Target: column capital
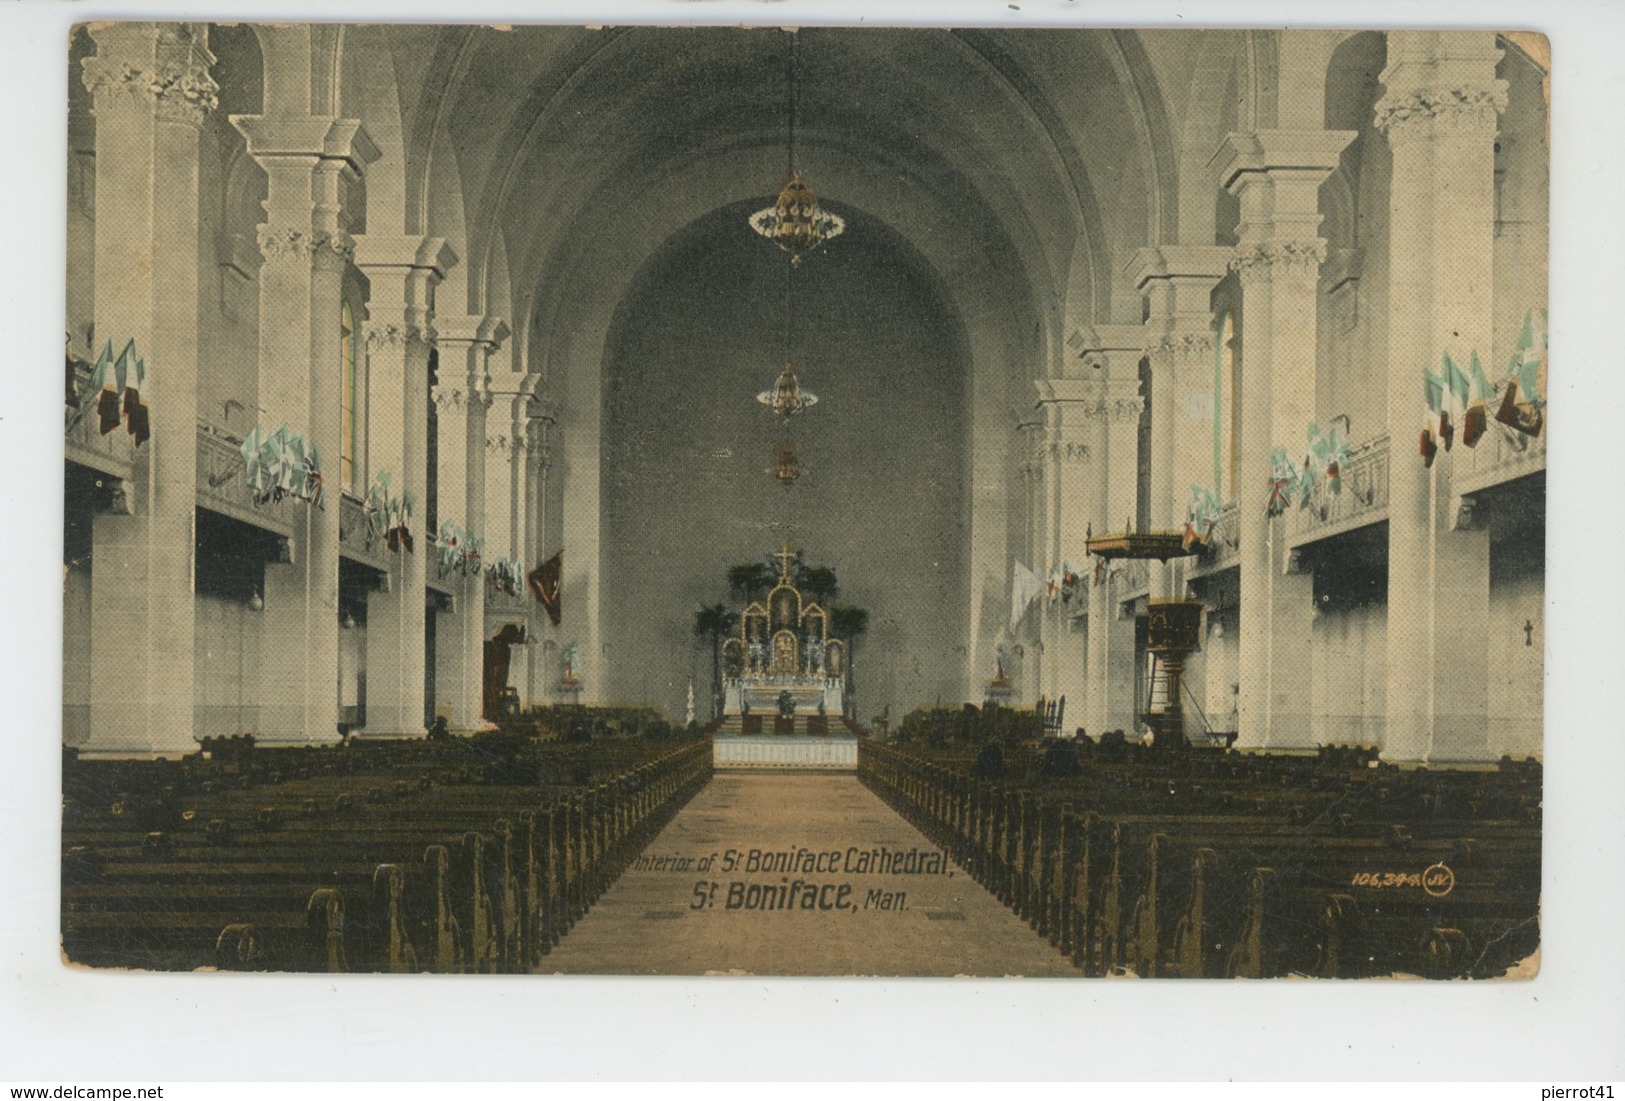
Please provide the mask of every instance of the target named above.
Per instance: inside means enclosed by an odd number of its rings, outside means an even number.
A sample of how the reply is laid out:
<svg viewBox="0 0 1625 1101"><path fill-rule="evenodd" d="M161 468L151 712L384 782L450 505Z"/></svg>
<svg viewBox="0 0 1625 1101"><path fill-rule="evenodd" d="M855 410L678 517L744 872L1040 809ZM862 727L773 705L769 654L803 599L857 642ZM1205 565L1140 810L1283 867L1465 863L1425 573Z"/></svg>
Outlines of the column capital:
<svg viewBox="0 0 1625 1101"><path fill-rule="evenodd" d="M217 108L219 88L209 71L216 60L206 45L207 32L186 23L110 23L91 26L90 33L98 53L82 60L81 78L86 89L93 94L97 116L123 105L146 107L159 117L200 126L208 114Z"/></svg>
<svg viewBox="0 0 1625 1101"><path fill-rule="evenodd" d="M1493 136L1499 114L1505 110L1508 102L1507 81L1495 80L1492 87L1437 89L1385 93L1375 106L1374 125L1393 143L1426 136L1436 128L1466 132L1479 131Z"/></svg>
<svg viewBox="0 0 1625 1101"><path fill-rule="evenodd" d="M339 160L359 174L382 154L359 120L322 116L230 115L230 122L243 135L248 152L264 167L270 162L292 160Z"/></svg>
<svg viewBox="0 0 1625 1101"><path fill-rule="evenodd" d="M557 422L560 411L560 402L549 393L542 391L532 394L530 402L530 416L533 422L539 422L551 426Z"/></svg>
<svg viewBox="0 0 1625 1101"><path fill-rule="evenodd" d="M426 345L432 343L434 334L432 328L408 320L401 322L390 322L369 320L362 323L362 331L369 351L375 354L383 350L400 351L415 343Z"/></svg>
<svg viewBox="0 0 1625 1101"><path fill-rule="evenodd" d="M1470 31L1417 31L1391 31L1387 36L1387 65L1379 76L1385 90L1375 106L1374 123L1393 144L1428 135L1438 129L1493 134L1498 115L1507 108L1507 82L1495 77L1495 68L1504 53L1496 44L1494 33Z"/></svg>
<svg viewBox="0 0 1625 1101"><path fill-rule="evenodd" d="M293 258L315 263L330 262L347 264L353 261L355 253L355 241L348 233L332 230L317 230L297 225L261 223L256 227L256 236L262 257L268 262Z"/></svg>
<svg viewBox="0 0 1625 1101"><path fill-rule="evenodd" d="M1210 286L1222 279L1228 269L1230 250L1224 246L1164 245L1136 249L1123 270L1135 288L1145 294L1147 285L1154 280L1180 280L1207 281Z"/></svg>
<svg viewBox="0 0 1625 1101"><path fill-rule="evenodd" d="M1303 130L1259 130L1251 132L1228 134L1210 160L1210 166L1216 169L1220 185L1235 195L1255 184L1300 179L1317 186L1339 165L1342 152L1358 135L1353 131Z"/></svg>
<svg viewBox="0 0 1625 1101"><path fill-rule="evenodd" d="M366 272L405 272L420 271L439 281L457 263L460 257L443 237L368 233L356 237L357 262Z"/></svg>
<svg viewBox="0 0 1625 1101"><path fill-rule="evenodd" d="M1327 254L1325 241L1317 237L1303 239L1271 241L1238 248L1230 264L1239 275L1244 285L1263 279L1272 278L1279 272L1294 277L1316 279Z"/></svg>
<svg viewBox="0 0 1625 1101"><path fill-rule="evenodd" d="M1136 362L1142 353L1144 341L1143 326L1110 324L1091 325L1086 323L1073 328L1066 340L1067 348L1093 372L1105 371L1113 360L1132 356Z"/></svg>
<svg viewBox="0 0 1625 1101"><path fill-rule="evenodd" d="M383 316L399 311L400 322L389 321L388 328L398 330L404 338L433 344L436 336L433 320L433 291L459 258L444 238L366 234L355 238L355 260L372 284L371 304L374 315ZM368 339L371 347L372 334L369 328Z"/></svg>
<svg viewBox="0 0 1625 1101"><path fill-rule="evenodd" d="M511 331L505 321L499 317L470 315L460 316L437 316L435 321L439 345L485 345L487 351L492 351L511 335Z"/></svg>

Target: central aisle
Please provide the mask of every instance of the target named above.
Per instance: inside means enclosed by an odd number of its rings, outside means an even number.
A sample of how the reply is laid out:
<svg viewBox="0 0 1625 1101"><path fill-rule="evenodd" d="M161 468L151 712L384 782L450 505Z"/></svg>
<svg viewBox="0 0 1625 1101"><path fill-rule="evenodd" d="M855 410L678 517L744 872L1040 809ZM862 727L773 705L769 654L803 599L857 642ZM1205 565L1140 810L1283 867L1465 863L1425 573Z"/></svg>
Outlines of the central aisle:
<svg viewBox="0 0 1625 1101"><path fill-rule="evenodd" d="M1076 976L1077 970L849 773L719 773L669 824L546 959L540 970L568 974L655 974ZM752 849L807 863L793 870L747 870ZM724 869L730 849L738 856L735 868Z"/></svg>

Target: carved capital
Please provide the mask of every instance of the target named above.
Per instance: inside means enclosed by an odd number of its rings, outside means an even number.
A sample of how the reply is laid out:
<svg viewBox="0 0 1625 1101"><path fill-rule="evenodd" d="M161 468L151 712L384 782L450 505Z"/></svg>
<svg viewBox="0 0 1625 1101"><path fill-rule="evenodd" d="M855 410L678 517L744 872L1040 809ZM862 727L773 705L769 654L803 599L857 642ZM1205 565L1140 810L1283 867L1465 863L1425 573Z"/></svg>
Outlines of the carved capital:
<svg viewBox="0 0 1625 1101"><path fill-rule="evenodd" d="M1181 364L1197 363L1206 364L1211 362L1215 344L1214 334L1208 330L1167 333L1153 340L1145 349L1145 353L1155 361L1159 360Z"/></svg>
<svg viewBox="0 0 1625 1101"><path fill-rule="evenodd" d="M354 260L354 240L346 233L330 231L314 231L295 226L276 226L261 223L256 230L257 239L262 256L268 261L291 259L302 259L319 264L348 264Z"/></svg>
<svg viewBox="0 0 1625 1101"><path fill-rule="evenodd" d="M1486 86L1477 88L1427 89L1385 94L1375 106L1375 126L1387 135L1391 144L1426 135L1436 128L1460 131L1482 130L1493 135L1499 113L1505 110L1508 102L1507 81L1495 80Z"/></svg>
<svg viewBox="0 0 1625 1101"><path fill-rule="evenodd" d="M1048 459L1058 464L1077 465L1087 461L1091 452L1087 444L1079 441L1063 441L1057 440L1046 444L1045 454Z"/></svg>
<svg viewBox="0 0 1625 1101"><path fill-rule="evenodd" d="M96 99L96 110L100 112L127 97L126 102L145 105L160 117L199 125L218 105L219 86L210 75L206 52L189 46L191 60L159 63L149 67L137 66L125 60L98 55L83 59L82 82Z"/></svg>
<svg viewBox="0 0 1625 1101"><path fill-rule="evenodd" d="M504 455L508 454L513 442L507 434L501 434L494 436L486 436L486 451Z"/></svg>
<svg viewBox="0 0 1625 1101"><path fill-rule="evenodd" d="M437 408L442 411L459 410L463 408L465 403L465 395L463 389L437 385L432 388L431 397Z"/></svg>
<svg viewBox="0 0 1625 1101"><path fill-rule="evenodd" d="M1244 283L1275 278L1277 274L1317 280L1320 266L1327 254L1324 240L1318 239L1271 241L1240 249L1231 262L1231 268L1238 273Z"/></svg>
<svg viewBox="0 0 1625 1101"><path fill-rule="evenodd" d="M1138 422L1144 410L1144 397L1134 397L1116 397L1103 404L1108 405L1107 413L1109 420L1114 423Z"/></svg>

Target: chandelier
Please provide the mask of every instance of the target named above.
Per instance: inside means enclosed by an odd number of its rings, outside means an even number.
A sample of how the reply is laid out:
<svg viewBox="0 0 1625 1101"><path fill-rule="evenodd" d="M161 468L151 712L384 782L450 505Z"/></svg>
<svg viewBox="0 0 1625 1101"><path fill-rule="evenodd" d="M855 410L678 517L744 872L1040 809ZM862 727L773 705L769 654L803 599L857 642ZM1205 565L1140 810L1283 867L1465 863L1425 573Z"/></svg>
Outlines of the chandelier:
<svg viewBox="0 0 1625 1101"><path fill-rule="evenodd" d="M814 393L801 388L792 363L787 361L773 387L758 394L756 399L784 419L817 403L818 399Z"/></svg>
<svg viewBox="0 0 1625 1101"><path fill-rule="evenodd" d="M794 483L800 475L800 466L797 452L792 444L785 442L776 447L773 454L774 464L769 471L780 484L787 487Z"/></svg>
<svg viewBox="0 0 1625 1101"><path fill-rule="evenodd" d="M802 256L845 231L845 222L839 216L820 207L815 194L799 172L792 167L790 179L780 190L774 205L752 214L749 219L750 227L760 235L772 241L791 256L791 264L799 264Z"/></svg>
<svg viewBox="0 0 1625 1101"><path fill-rule="evenodd" d="M815 194L795 165L795 133L798 83L797 56L798 32L791 31L789 41L789 71L787 85L787 181L781 188L773 205L751 215L748 220L751 228L789 254L792 265L799 265L801 257L845 231L845 223L840 217L820 207Z"/></svg>

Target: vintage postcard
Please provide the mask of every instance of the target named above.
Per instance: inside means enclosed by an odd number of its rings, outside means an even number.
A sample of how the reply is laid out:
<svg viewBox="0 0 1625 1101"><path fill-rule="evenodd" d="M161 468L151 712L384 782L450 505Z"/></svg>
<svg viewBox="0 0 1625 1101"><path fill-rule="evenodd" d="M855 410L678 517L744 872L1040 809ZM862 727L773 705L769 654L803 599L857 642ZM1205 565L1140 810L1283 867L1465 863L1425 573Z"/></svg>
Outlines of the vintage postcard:
<svg viewBox="0 0 1625 1101"><path fill-rule="evenodd" d="M1541 947L1550 51L1543 36L1514 31L358 25L113 21L76 26L68 46L61 957L99 969L675 975L1493 979L1536 975Z"/></svg>

